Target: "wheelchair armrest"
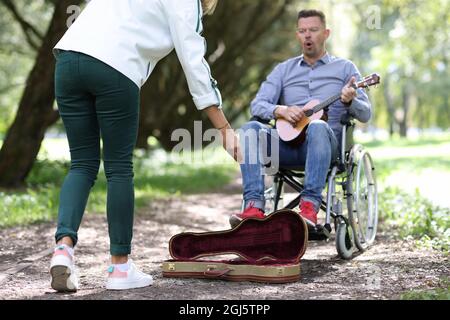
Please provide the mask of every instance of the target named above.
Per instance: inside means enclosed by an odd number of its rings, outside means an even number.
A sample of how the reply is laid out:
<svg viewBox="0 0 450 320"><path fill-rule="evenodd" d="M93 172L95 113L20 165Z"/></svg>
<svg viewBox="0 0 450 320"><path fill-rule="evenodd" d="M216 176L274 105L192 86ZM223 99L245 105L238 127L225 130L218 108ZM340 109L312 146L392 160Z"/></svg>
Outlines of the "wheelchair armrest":
<svg viewBox="0 0 450 320"><path fill-rule="evenodd" d="M252 116L250 119L250 121L255 121L268 125L270 124L271 120L264 119L260 117L256 116Z"/></svg>
<svg viewBox="0 0 450 320"><path fill-rule="evenodd" d="M348 112L347 112L343 114L340 120L340 123L348 127L356 125L355 124L354 117Z"/></svg>

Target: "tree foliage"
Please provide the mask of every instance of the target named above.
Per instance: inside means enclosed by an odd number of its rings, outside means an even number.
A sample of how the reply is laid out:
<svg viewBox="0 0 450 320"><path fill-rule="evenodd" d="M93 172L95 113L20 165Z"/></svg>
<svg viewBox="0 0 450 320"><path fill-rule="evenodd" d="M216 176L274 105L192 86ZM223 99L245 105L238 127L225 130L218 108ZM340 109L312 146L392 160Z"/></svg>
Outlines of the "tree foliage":
<svg viewBox="0 0 450 320"><path fill-rule="evenodd" d="M224 110L230 120L234 122L247 110L249 103L254 96L261 82L276 62L280 60L280 55L286 55L285 43L294 36L295 24L295 12L289 9L290 0L261 0L257 1L251 0L234 1L226 0L220 2L214 15L206 18L204 22L205 29L204 36L207 40L208 48L206 55L211 67L213 76L218 82L224 101ZM188 91L184 75L174 53L158 65L147 84L142 88L142 99L141 118L138 146L146 148L148 136L155 136L164 148L171 149L176 142L171 140L171 134L175 128L185 128L193 132L194 121L201 120L203 115L196 110ZM204 122L205 127L210 123Z"/></svg>
<svg viewBox="0 0 450 320"><path fill-rule="evenodd" d="M334 20L344 14L346 23L350 21L357 37L353 39L347 31L340 29L339 45L352 47L350 56L343 56L354 61L363 74L376 71L382 74L382 87L371 94L375 112L375 126L389 128L390 132L405 135L410 126L421 128L437 127L448 129L450 118L449 90L450 86L449 56L450 2L446 0L427 1L415 0L361 0L349 2L342 0L317 1L283 0L221 0L215 14L204 19L204 34L208 44L206 56L211 66L213 76L217 79L224 99L224 111L236 126L249 118L248 107L261 83L275 64L300 52L294 36L297 9L315 7L323 10ZM69 6L83 4L83 0L0 0L0 107L2 114L0 121L0 138L4 140L0 155L0 185L7 186L23 183L33 163L45 133L59 118L54 106L53 77L54 61L50 50L64 32ZM203 115L195 109L188 91L184 75L176 56L172 54L159 63L148 83L142 89L141 117L138 146L145 148L149 137L155 137L166 150L178 142L170 140L173 129L184 128L193 131L194 121L203 119ZM374 28L369 24L373 8L381 25ZM333 21L334 26L340 25L343 21ZM328 49L334 54L331 40ZM347 10L340 10L345 5Z"/></svg>
<svg viewBox="0 0 450 320"><path fill-rule="evenodd" d="M398 132L404 137L408 127L427 128L437 126L445 129L449 128L450 112L449 100L450 72L448 67L450 51L449 33L450 27L450 2L443 0L430 1L412 0L382 0L379 4L381 19L381 27L376 29L369 29L364 27L367 16L364 17L366 0L354 6L359 8L361 29L352 54L363 66L370 67L381 72L384 81L383 90L377 93L378 108L377 117L377 125L383 127L389 125L391 133Z"/></svg>

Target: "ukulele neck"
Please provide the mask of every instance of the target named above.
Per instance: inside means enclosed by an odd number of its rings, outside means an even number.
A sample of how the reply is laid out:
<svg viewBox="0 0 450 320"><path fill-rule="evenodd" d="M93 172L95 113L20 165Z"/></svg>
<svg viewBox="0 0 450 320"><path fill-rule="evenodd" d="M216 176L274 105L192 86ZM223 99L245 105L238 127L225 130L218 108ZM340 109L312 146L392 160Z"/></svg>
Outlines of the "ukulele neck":
<svg viewBox="0 0 450 320"><path fill-rule="evenodd" d="M313 108L305 111L305 115L309 117L323 109L327 107L336 101L340 99L341 95L342 94L337 94L333 96L320 103Z"/></svg>

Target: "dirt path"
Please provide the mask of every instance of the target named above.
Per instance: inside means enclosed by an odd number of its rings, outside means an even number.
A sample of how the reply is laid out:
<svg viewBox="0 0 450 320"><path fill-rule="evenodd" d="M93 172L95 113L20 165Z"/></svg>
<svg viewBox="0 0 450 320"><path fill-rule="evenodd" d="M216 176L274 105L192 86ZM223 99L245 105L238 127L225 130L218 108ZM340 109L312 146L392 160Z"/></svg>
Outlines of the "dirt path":
<svg viewBox="0 0 450 320"><path fill-rule="evenodd" d="M397 299L401 293L413 289L429 289L438 287L441 279L450 275L448 259L440 253L416 248L410 243L394 240L386 234L380 234L374 247L350 261L342 261L337 256L333 240L327 243L311 242L302 261L302 279L296 283L277 285L269 285L246 282L241 283L188 279L178 280L162 278L160 266L163 260L169 259L168 242L172 235L186 231L198 232L228 229L228 215L239 208L240 196L234 187L223 192L189 196L155 203L141 210L136 218L133 245L133 258L136 264L155 278L154 285L148 288L119 292L109 292L104 289L108 257L108 244L106 218L99 215L87 215L81 227L79 235L80 242L76 252L77 265L80 270L81 289L75 294L57 294L49 286L48 268L50 260L48 249L52 247L52 241L55 225L48 223L29 227L0 230L0 299L43 299L47 300L62 299L193 299L197 300L234 299Z"/></svg>

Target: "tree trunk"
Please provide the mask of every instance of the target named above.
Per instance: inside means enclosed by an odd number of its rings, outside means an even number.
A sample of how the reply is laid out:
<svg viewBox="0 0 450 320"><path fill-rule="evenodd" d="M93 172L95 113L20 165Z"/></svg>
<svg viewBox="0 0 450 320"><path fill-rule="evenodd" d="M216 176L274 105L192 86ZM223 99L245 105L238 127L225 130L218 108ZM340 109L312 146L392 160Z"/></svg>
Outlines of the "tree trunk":
<svg viewBox="0 0 450 320"><path fill-rule="evenodd" d="M59 117L58 111L53 109L54 99L54 74L55 64L52 49L67 29L66 22L68 17L67 8L71 5L79 5L83 0L62 0L56 2L53 16L50 25L37 54L34 66L28 77L24 91L18 107L16 116L6 135L3 145L0 151L0 187L10 188L23 186L39 151L45 133L48 127L56 122Z"/></svg>
<svg viewBox="0 0 450 320"><path fill-rule="evenodd" d="M411 102L412 89L410 84L407 83L403 85L402 90L402 106L403 116L400 122L399 121L400 132L399 132L401 137L407 137L408 125L408 119Z"/></svg>
<svg viewBox="0 0 450 320"><path fill-rule="evenodd" d="M391 138L394 135L395 131L394 125L395 123L395 112L394 99L391 92L390 91L390 76L391 75L387 74L384 80L383 91L384 96L387 108L387 113L389 125L389 133Z"/></svg>

